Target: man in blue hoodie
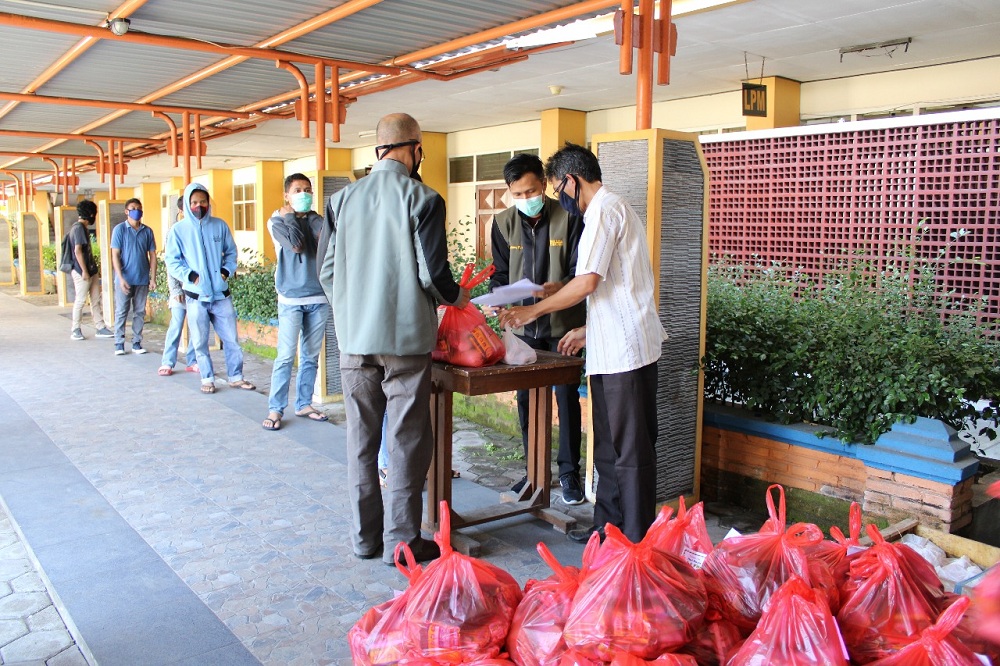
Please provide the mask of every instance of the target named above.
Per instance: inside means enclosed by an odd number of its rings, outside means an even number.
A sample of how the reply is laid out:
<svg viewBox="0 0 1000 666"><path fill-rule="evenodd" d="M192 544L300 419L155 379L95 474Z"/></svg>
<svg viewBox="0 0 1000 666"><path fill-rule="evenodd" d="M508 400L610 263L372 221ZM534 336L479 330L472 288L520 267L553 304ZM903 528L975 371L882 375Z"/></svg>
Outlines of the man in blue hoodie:
<svg viewBox="0 0 1000 666"><path fill-rule="evenodd" d="M190 183L184 191L184 218L176 223L168 237L165 258L168 273L182 282L186 300L189 325L201 377L201 392L210 394L216 391L214 370L208 348L209 322L219 336L224 349L229 386L252 391L255 386L243 378L243 354L236 335L236 315L227 281L236 273L237 249L229 228L226 222L211 215L209 193L200 183Z"/></svg>
<svg viewBox="0 0 1000 666"><path fill-rule="evenodd" d="M267 225L274 242L277 261L275 277L278 305L278 329L277 354L273 367L269 397L269 413L261 426L266 430L279 430L284 410L288 403L288 387L297 346L300 350L296 387L295 415L317 421L326 421L328 417L312 406L311 402L318 365L318 356L329 316L330 308L318 277L317 260L317 244L325 219L312 210L312 182L302 173L295 173L284 179L285 205L273 214Z"/></svg>

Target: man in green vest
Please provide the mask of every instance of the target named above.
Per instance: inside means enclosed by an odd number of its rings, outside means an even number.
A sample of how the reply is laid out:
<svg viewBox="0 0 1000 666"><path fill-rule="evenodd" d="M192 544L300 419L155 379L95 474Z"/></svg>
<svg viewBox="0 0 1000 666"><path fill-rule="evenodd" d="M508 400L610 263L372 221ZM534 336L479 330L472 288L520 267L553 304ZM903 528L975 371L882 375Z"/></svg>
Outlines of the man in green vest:
<svg viewBox="0 0 1000 666"><path fill-rule="evenodd" d="M577 259L577 248L582 230L582 217L569 215L557 201L546 196L543 164L536 155L516 154L504 166L504 177L515 205L494 216L491 236L492 252L496 269L490 284L491 290L526 278L542 286L547 296L553 294L574 277ZM557 457L563 501L571 505L583 503L584 495L580 477L581 413L578 382L555 387L559 421L559 443ZM525 327L514 329L514 333L534 349L556 351L560 339L571 330L584 326L586 321L585 303L541 317ZM528 408L529 391L517 391L518 409L523 446L527 457ZM527 481L526 475L511 489L520 494ZM538 299L528 298L518 304L533 305Z"/></svg>

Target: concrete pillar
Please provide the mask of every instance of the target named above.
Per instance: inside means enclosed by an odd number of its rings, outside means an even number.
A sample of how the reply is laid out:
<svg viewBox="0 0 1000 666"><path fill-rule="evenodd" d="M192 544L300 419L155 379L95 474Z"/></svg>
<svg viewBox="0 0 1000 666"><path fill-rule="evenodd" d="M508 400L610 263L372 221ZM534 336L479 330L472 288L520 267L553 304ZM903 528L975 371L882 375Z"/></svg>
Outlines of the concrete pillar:
<svg viewBox="0 0 1000 666"><path fill-rule="evenodd" d="M343 148L326 148L326 165L328 171L344 171L348 172L352 171L352 150Z"/></svg>
<svg viewBox="0 0 1000 666"><path fill-rule="evenodd" d="M540 158L544 162L568 141L580 145L586 146L586 112L560 108L553 108L541 112L541 129Z"/></svg>
<svg viewBox="0 0 1000 666"><path fill-rule="evenodd" d="M133 196L142 202L144 214L143 223L152 229L156 243L157 251L162 252L164 248L166 227L164 227L161 212L161 187L159 183L143 183L133 191ZM176 207L176 200L172 205Z"/></svg>
<svg viewBox="0 0 1000 666"><path fill-rule="evenodd" d="M766 77L760 82L767 87L766 97L767 101L767 116L763 117L746 116L747 130L756 130L798 126L800 122L800 82L781 77Z"/></svg>

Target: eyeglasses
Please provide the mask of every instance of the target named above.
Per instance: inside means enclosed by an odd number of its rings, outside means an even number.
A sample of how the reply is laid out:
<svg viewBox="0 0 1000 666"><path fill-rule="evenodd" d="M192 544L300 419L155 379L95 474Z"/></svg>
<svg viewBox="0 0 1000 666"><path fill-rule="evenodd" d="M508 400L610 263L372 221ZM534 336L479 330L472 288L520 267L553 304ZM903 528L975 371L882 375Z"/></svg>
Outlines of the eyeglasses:
<svg viewBox="0 0 1000 666"><path fill-rule="evenodd" d="M567 184L569 179L569 173L563 177L560 183L555 189L554 192L557 196L561 195Z"/></svg>

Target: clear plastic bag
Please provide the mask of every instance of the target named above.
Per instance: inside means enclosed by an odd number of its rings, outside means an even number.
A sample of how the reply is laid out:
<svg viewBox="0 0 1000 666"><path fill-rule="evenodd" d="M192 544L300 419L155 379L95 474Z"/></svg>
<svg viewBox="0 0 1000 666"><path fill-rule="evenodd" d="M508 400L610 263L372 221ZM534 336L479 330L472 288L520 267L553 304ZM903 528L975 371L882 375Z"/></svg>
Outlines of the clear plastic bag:
<svg viewBox="0 0 1000 666"><path fill-rule="evenodd" d="M527 365L537 362L537 354L535 350L515 335L510 328L505 328L501 340L505 349L505 354L503 358L503 362L508 365Z"/></svg>

